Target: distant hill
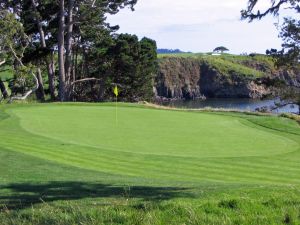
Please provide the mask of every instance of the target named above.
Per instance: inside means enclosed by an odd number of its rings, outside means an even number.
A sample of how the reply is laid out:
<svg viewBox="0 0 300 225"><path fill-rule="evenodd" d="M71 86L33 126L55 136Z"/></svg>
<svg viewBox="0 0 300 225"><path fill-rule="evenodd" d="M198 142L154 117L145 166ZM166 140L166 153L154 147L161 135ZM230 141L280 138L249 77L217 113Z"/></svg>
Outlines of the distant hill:
<svg viewBox="0 0 300 225"><path fill-rule="evenodd" d="M182 51L179 49L157 49L157 53L160 54L172 54L185 53L189 53L187 52Z"/></svg>

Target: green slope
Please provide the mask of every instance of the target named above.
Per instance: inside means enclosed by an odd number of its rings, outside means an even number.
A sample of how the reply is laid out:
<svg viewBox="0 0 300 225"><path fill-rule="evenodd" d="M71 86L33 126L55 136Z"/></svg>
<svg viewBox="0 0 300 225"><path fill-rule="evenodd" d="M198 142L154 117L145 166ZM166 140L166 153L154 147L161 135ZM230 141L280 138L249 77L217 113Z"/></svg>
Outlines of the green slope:
<svg viewBox="0 0 300 225"><path fill-rule="evenodd" d="M115 124L115 108L108 105L84 105L80 106L68 105L40 105L32 107L13 107L4 111L10 116L1 122L0 126L1 146L6 149L62 164L111 174L135 177L145 179L171 181L183 181L195 183L208 182L244 183L253 184L300 184L299 149L299 129L294 121L270 117L265 120L254 116L243 117L206 113L184 112L158 110L133 107L120 107L118 113L118 125ZM278 127L285 126L290 128L294 134L266 128L271 125ZM260 125L263 120L265 127Z"/></svg>
<svg viewBox="0 0 300 225"><path fill-rule="evenodd" d="M30 104L28 105L2 105L0 109L0 225L51 224L67 225L80 224L98 225L103 224L240 224L299 224L300 200L299 188L300 176L300 129L297 123L289 119L267 116L257 116L234 113L219 113L185 112L150 109L135 105L121 104L118 113L120 119L117 127L115 123L115 110L112 104Z"/></svg>
<svg viewBox="0 0 300 225"><path fill-rule="evenodd" d="M158 57L159 60L162 64L167 58L180 61L180 59L188 59L197 60L200 64L204 63L208 65L216 70L220 73L225 76L229 76L233 74L243 77L250 78L252 79L267 76L273 73L276 69L273 58L269 56L265 55L256 54L251 56L224 54L220 55L215 55L199 53L184 53L180 54L159 54Z"/></svg>

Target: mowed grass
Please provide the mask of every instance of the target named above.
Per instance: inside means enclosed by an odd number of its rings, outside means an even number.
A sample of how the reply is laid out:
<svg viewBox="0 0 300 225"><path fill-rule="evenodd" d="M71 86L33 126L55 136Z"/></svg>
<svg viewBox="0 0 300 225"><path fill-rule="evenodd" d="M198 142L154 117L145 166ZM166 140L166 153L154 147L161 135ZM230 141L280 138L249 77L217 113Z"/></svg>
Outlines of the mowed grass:
<svg viewBox="0 0 300 225"><path fill-rule="evenodd" d="M185 224L298 224L300 216L300 128L296 122L288 119L270 116L259 116L234 113L216 113L158 110L132 104L121 104L118 108L118 120L117 124L114 104L34 104L2 106L0 112L0 203L3 209L0 214L0 224Z"/></svg>

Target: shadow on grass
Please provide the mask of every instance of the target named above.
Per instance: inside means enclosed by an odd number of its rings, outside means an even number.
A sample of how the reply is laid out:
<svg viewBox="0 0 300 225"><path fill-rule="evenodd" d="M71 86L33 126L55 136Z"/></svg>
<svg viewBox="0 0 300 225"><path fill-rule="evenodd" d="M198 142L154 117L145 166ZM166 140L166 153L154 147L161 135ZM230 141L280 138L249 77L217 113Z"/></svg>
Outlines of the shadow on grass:
<svg viewBox="0 0 300 225"><path fill-rule="evenodd" d="M149 201L166 200L181 197L193 197L193 194L189 192L189 188L169 187L134 186L117 186L99 183L75 182L51 182L47 183L39 184L25 183L4 185L6 186L0 186L0 203L10 209L19 209L26 208L38 203L47 202L52 202L62 200L76 200L88 198L103 198L107 197L122 198L136 198Z"/></svg>

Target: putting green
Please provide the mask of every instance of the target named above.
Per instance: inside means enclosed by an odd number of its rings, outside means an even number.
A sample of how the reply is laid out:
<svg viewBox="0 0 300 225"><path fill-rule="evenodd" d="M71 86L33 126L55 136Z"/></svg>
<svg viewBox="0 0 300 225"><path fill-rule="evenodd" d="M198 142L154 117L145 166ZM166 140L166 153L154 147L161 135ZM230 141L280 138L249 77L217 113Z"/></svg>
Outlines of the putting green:
<svg viewBox="0 0 300 225"><path fill-rule="evenodd" d="M298 157L299 143L297 137L260 126L251 122L245 118L235 116L207 113L159 110L136 107L121 106L118 110L118 124L116 124L115 109L112 105L39 105L27 107L13 107L6 110L10 117L0 121L0 135L6 137L1 141L3 147L10 150L17 151L37 157L69 165L108 173L148 178L153 178L231 182L247 182L298 183L300 169L296 162L281 161L283 157ZM284 175L289 170L289 176Z"/></svg>
<svg viewBox="0 0 300 225"><path fill-rule="evenodd" d="M171 111L165 111L146 109L120 107L118 114L118 123L116 126L115 115L115 108L111 107L78 107L63 106L59 107L48 107L24 108L13 111L20 118L22 128L34 134L40 134L46 137L56 139L68 143L83 145L114 151L120 151L131 152L141 154L150 154L195 157L224 157L257 156L274 155L296 150L298 144L286 138L242 124L237 118L208 114L191 113Z"/></svg>

